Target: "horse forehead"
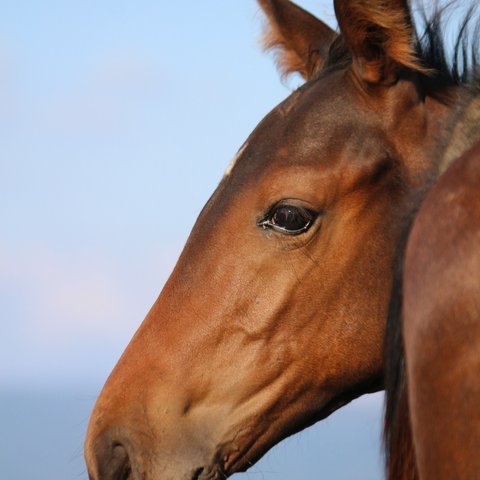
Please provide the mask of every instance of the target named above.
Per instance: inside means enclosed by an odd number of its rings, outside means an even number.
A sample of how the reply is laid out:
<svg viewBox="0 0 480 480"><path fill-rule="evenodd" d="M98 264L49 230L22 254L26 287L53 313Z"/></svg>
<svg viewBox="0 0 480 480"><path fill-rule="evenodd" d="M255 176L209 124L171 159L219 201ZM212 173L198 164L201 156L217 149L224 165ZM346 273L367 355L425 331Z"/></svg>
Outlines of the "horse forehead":
<svg viewBox="0 0 480 480"><path fill-rule="evenodd" d="M312 150L331 149L345 136L341 135L347 131L351 134L352 126L362 127L363 122L355 121L358 117L358 110L350 95L346 95L340 79L336 82L329 78L314 81L303 86L298 89L271 111L252 133L248 140L243 144L230 161L224 173L224 178L229 177L237 163L252 162L259 167L271 166L272 162L281 163L285 161L292 163L305 161ZM355 140L350 136L350 143Z"/></svg>

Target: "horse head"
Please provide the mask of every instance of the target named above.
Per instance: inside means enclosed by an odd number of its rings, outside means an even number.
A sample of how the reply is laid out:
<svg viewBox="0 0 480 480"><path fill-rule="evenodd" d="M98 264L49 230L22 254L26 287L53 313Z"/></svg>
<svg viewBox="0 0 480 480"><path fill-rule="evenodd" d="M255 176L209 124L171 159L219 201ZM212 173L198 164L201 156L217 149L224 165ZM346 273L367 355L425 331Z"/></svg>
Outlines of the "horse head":
<svg viewBox="0 0 480 480"><path fill-rule="evenodd" d="M91 418L86 441L86 457L91 480L154 479L217 479L245 469L284 438L316 422L359 395L382 388L383 341L395 246L412 197L433 167L431 148L448 109L424 93L421 80L427 73L416 59L409 8L403 0L336 0L335 5L340 34L287 0L258 0L269 22L266 45L275 49L283 73L297 71L306 82L264 118L243 145L214 193L203 209L172 274L104 386Z"/></svg>

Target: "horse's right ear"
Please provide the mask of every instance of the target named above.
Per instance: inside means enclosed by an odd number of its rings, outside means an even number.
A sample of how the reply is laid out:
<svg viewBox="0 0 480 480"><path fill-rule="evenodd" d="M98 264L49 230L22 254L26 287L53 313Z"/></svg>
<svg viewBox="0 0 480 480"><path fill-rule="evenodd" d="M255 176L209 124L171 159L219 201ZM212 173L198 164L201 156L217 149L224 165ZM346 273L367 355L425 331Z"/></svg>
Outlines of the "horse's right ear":
<svg viewBox="0 0 480 480"><path fill-rule="evenodd" d="M352 55L352 70L358 78L370 84L387 83L392 83L396 81L400 70L404 69L425 74L429 71L422 67L416 55L415 46L415 35L408 0L334 0L335 12L343 38Z"/></svg>
<svg viewBox="0 0 480 480"><path fill-rule="evenodd" d="M277 64L283 77L295 72L300 74L307 80L313 77L320 68L326 58L330 46L337 35L331 28L309 13L288 0L257 0L268 20L266 31L263 38L263 45L266 50L275 49L277 54Z"/></svg>

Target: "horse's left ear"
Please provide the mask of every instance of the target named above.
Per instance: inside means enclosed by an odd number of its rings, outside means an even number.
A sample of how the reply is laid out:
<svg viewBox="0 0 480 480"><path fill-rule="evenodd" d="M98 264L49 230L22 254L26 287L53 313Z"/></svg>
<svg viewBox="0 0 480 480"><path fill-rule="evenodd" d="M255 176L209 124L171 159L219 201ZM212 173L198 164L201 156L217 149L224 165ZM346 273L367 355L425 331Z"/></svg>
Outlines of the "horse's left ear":
<svg viewBox="0 0 480 480"><path fill-rule="evenodd" d="M352 67L357 77L370 84L395 82L401 69L408 69L416 71L425 71L421 66L417 58L414 45L415 37L410 11L407 0L335 0L334 3L336 15L343 38L352 55Z"/></svg>
<svg viewBox="0 0 480 480"><path fill-rule="evenodd" d="M257 0L268 19L267 29L263 39L265 49L277 49L277 63L282 75L286 76L291 73L296 72L302 75L308 81L320 68L328 54L330 46L337 35L331 28L309 13L288 0Z"/></svg>

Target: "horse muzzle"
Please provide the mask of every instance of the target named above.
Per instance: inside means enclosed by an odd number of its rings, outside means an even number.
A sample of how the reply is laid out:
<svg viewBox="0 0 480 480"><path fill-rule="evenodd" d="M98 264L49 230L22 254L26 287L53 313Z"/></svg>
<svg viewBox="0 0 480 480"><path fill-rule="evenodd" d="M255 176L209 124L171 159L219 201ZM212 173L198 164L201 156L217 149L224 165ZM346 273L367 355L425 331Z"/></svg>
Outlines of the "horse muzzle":
<svg viewBox="0 0 480 480"><path fill-rule="evenodd" d="M218 480L226 478L220 466L201 459L200 449L191 448L183 449L179 447L175 451L163 454L142 451L142 447L132 440L133 435L129 432L123 432L117 428L94 437L88 436L86 444L86 460L90 480Z"/></svg>

